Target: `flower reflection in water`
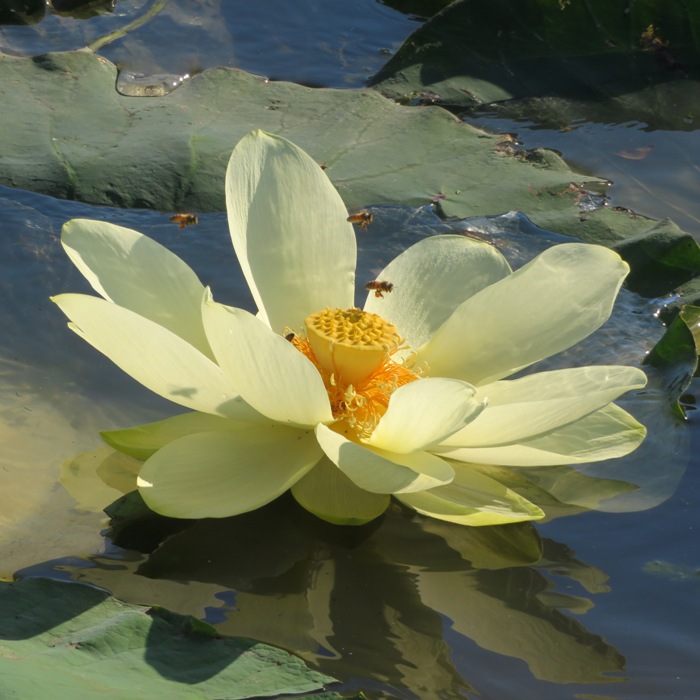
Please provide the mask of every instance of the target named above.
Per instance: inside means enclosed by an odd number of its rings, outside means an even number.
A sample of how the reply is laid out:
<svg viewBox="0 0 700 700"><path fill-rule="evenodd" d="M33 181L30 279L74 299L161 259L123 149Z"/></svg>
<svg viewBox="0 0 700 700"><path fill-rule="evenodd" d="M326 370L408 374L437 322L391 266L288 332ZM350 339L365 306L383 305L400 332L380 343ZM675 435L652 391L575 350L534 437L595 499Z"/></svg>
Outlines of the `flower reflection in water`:
<svg viewBox="0 0 700 700"><path fill-rule="evenodd" d="M532 524L522 523L484 528L466 528L427 519L397 505L369 525L348 529L327 525L309 516L288 496L251 513L227 519L191 521L167 519L138 508L122 521L118 516L135 503L133 495L110 512L116 516L109 534L118 550L93 558L87 567L70 571L74 578L105 587L127 602L148 601L210 620L224 634L246 636L290 649L324 672L347 679L361 675L388 691L409 689L425 699L479 688L484 672L524 673L522 668L508 659L524 661L535 678L553 683L593 684L621 680L623 655L569 614L584 612L593 605L588 595L606 592L604 573L576 559L568 547L541 538ZM550 575L567 576L566 593L558 591ZM482 650L478 651L464 641L470 639Z"/></svg>

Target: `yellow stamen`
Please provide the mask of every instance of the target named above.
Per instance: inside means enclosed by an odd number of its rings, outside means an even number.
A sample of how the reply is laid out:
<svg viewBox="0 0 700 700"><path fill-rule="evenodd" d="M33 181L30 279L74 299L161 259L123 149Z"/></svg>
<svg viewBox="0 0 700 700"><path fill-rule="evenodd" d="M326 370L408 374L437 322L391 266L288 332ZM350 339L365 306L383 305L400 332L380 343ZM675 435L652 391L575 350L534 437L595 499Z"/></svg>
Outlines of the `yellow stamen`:
<svg viewBox="0 0 700 700"><path fill-rule="evenodd" d="M327 389L333 415L337 422L334 428L355 440L368 437L386 411L392 393L401 386L419 378L417 373L391 359L392 355L402 348L402 341L395 327L377 315L355 309L327 309L307 317L305 322L308 338L296 334L291 342L316 365Z"/></svg>

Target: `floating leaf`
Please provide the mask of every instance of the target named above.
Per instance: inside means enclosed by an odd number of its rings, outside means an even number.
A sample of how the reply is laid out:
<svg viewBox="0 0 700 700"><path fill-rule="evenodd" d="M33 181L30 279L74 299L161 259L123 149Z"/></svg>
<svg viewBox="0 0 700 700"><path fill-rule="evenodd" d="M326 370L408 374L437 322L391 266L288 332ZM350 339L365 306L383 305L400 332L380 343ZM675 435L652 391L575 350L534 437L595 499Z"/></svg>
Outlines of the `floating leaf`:
<svg viewBox="0 0 700 700"><path fill-rule="evenodd" d="M683 232L668 219L656 224L643 233L631 237L612 246L630 265L631 271L625 283L628 288L643 296L654 297L669 293L700 274L700 246L691 236Z"/></svg>
<svg viewBox="0 0 700 700"><path fill-rule="evenodd" d="M283 651L249 640L221 636L209 624L159 608L148 608L125 604L94 588L43 579L27 579L12 583L0 583L0 693L3 697L71 699L78 697L102 697L117 700L132 700L135 696L190 700L251 698L303 693L319 689L334 679L310 670L298 659Z"/></svg>
<svg viewBox="0 0 700 700"><path fill-rule="evenodd" d="M233 144L252 129L258 128L290 138L323 164L351 212L373 203L418 206L429 203L441 192L440 210L452 217L501 214L505 209L522 211L544 228L598 242L611 242L646 230L651 225L646 219L604 209L581 217L580 190L569 185L590 180L589 190L604 183L574 173L555 152L538 150L524 152L516 158L496 150L500 139L468 126L443 109L418 109L394 104L373 90L311 89L290 83L272 82L230 68L209 69L191 78L167 96L127 97L115 91L117 68L107 60L86 52L65 52L29 58L0 55L0 96L13 118L0 124L0 184L93 203L168 211L222 211L224 207L223 176Z"/></svg>
<svg viewBox="0 0 700 700"><path fill-rule="evenodd" d="M679 416L684 417L683 410L677 400L688 387L693 377L698 375L698 355L700 351L700 307L687 305L682 307L679 313L671 322L662 338L654 347L645 359L645 364L658 369L665 389L673 399L676 411Z"/></svg>
<svg viewBox="0 0 700 700"><path fill-rule="evenodd" d="M697 30L700 25L700 7L682 0L669 0L661 5L655 0L600 0L574 1L564 5L558 0L457 0L413 33L370 83L395 99L428 89L438 95L440 104L468 106L531 96L552 96L595 99L626 94L646 88L650 82L663 82L688 76L689 66L697 65L700 55ZM663 35L664 51L643 39L651 24Z"/></svg>

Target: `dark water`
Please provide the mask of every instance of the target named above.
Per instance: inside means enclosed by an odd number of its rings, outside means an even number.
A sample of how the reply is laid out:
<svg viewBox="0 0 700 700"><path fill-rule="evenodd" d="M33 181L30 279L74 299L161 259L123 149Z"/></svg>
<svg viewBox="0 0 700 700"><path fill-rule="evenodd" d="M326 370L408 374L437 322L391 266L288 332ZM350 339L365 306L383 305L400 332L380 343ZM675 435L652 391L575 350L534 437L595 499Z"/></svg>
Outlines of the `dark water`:
<svg viewBox="0 0 700 700"><path fill-rule="evenodd" d="M61 465L81 453L95 451L104 460L96 430L142 422L171 414L172 407L137 386L66 329L63 317L47 298L56 292L88 290L61 250L58 238L63 220L78 216L105 218L150 234L190 263L222 302L253 309L229 242L224 214L201 217L200 225L179 231L163 213L97 208L0 188L4 219L0 244L0 399L0 544L4 575L46 575L92 582L131 602L159 604L209 620L227 634L248 636L285 647L367 696L409 698L695 700L700 687L698 618L700 586L700 427L694 410L683 424L668 416L658 395L632 401L660 431L646 453L615 466L607 477L646 479L645 486L598 511L573 514L530 528L471 530L422 520L397 509L372 527L348 534L320 527L284 499L257 513L216 523L198 522L171 532L155 521L100 535L107 522L99 509L120 495L85 473L70 481ZM220 63L310 84L357 86L384 61L382 49L393 49L415 27L415 21L379 3L367 1L290 3L188 3L172 2L149 24L104 48L101 53L136 70L179 72ZM658 217L688 214L688 231L696 220L692 160L695 132L650 133L634 126L584 124L572 132L527 130L527 146L551 145L589 171L613 179L615 202ZM87 43L146 12L152 3L119 2L116 15L86 22L52 17L33 27L1 29L0 46L35 52ZM379 235L360 240L360 279L366 278L416 239L448 230L430 211L388 208L375 214L386 222ZM616 327L585 352L637 362L662 331L652 313L664 300L651 301L623 295ZM507 254L515 258L557 241L519 219L473 222ZM638 160L610 156L653 143L653 154ZM541 537L544 557L532 562L522 553ZM622 143L619 129L640 139ZM513 130L504 122L491 122L492 129ZM615 170L604 169L617 158L624 162Z"/></svg>
<svg viewBox="0 0 700 700"><path fill-rule="evenodd" d="M172 0L168 1L121 0L115 10L87 21L48 13L41 22L30 26L0 28L0 50L28 54L78 49L114 32L163 5L148 23L105 45L98 52L128 70L149 73L186 73L215 66L233 66L274 79L328 87L359 87L385 63L389 56L419 24L415 19L373 0L296 0L291 4L286 0L247 2L240 0Z"/></svg>

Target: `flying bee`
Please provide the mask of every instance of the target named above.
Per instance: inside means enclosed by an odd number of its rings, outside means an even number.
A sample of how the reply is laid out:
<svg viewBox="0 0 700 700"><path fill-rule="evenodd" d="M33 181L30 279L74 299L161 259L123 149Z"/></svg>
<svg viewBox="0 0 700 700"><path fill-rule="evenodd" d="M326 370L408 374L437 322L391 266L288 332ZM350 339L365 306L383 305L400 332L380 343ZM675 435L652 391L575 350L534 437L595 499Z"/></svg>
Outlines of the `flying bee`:
<svg viewBox="0 0 700 700"><path fill-rule="evenodd" d="M373 214L365 209L360 211L347 217L347 221L353 224L357 224L361 228L366 231L368 226L373 220Z"/></svg>
<svg viewBox="0 0 700 700"><path fill-rule="evenodd" d="M182 214L177 214L170 217L170 221L179 224L179 228L182 229L188 226L198 224L199 219L197 215L186 213L180 213Z"/></svg>
<svg viewBox="0 0 700 700"><path fill-rule="evenodd" d="M393 289L394 285L390 282L377 280L373 280L366 283L364 288L369 291L374 291L376 298L384 298L384 293L390 293Z"/></svg>

